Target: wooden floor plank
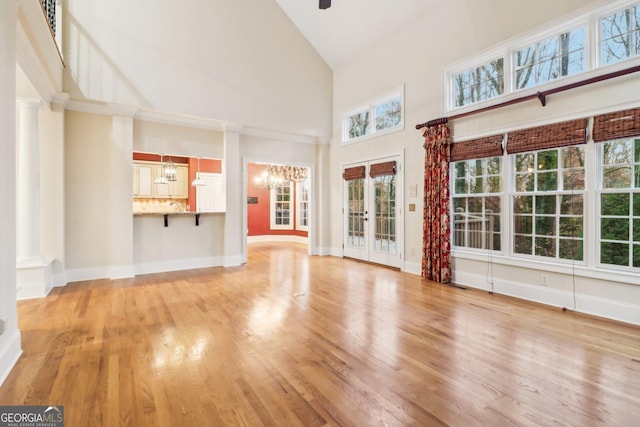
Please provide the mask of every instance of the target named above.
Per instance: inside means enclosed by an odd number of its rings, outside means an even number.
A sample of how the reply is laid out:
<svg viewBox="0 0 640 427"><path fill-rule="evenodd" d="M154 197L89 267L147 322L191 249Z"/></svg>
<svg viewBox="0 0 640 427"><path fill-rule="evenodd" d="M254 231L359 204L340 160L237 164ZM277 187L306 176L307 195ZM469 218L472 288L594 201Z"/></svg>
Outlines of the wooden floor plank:
<svg viewBox="0 0 640 427"><path fill-rule="evenodd" d="M249 263L240 267L203 269L141 276L129 279L84 281L53 290L47 298L18 302L23 355L0 389L0 405L64 405L67 426L174 426L178 425L239 426L498 425L559 425L630 426L640 424L640 327L634 326L471 289L465 290L441 285L392 269L346 259L307 256L305 245L286 243L256 243L249 246Z"/></svg>

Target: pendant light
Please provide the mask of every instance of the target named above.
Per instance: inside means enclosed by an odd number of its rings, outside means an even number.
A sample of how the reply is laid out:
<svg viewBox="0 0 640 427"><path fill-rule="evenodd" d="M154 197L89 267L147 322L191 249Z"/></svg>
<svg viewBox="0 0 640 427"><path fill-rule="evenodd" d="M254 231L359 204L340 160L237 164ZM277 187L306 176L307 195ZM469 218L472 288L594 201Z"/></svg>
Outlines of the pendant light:
<svg viewBox="0 0 640 427"><path fill-rule="evenodd" d="M196 174L196 178L192 181L192 186L202 186L206 185L206 183L200 176L200 157L198 157L198 165Z"/></svg>
<svg viewBox="0 0 640 427"><path fill-rule="evenodd" d="M163 154L161 154L161 158L160 162L162 165L161 170L161 174L154 181L155 184L168 184L169 182L165 175L165 171L163 159Z"/></svg>
<svg viewBox="0 0 640 427"><path fill-rule="evenodd" d="M175 165L169 156L169 159L165 165L163 166L164 176L167 180L168 181L177 181L177 170Z"/></svg>

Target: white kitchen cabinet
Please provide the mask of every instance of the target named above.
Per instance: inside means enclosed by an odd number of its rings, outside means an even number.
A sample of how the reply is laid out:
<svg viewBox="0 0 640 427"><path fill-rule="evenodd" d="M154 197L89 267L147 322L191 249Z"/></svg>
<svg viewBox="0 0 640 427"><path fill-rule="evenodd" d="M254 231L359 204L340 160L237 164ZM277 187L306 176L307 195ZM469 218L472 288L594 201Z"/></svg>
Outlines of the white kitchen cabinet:
<svg viewBox="0 0 640 427"><path fill-rule="evenodd" d="M176 176L177 180L169 183L169 196L172 198L183 199L187 199L189 194L189 181L188 166L184 165L176 165Z"/></svg>
<svg viewBox="0 0 640 427"><path fill-rule="evenodd" d="M153 165L144 163L138 163L134 162L133 181L133 196L139 198L151 198L153 193Z"/></svg>
<svg viewBox="0 0 640 427"><path fill-rule="evenodd" d="M189 187L188 184L188 165L176 164L176 181L171 181L167 184L156 184L155 181L163 172L161 163L157 162L134 161L133 192L135 198L158 198L187 199Z"/></svg>

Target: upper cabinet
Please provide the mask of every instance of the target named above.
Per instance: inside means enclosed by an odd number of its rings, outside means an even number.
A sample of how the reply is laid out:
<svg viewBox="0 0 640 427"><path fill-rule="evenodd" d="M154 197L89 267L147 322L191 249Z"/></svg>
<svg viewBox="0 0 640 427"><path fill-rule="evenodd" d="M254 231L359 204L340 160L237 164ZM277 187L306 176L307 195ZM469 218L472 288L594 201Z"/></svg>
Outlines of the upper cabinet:
<svg viewBox="0 0 640 427"><path fill-rule="evenodd" d="M152 198L153 196L152 192L153 188L152 181L153 183L154 170L154 166L151 164L134 162L133 183L133 194L134 198Z"/></svg>
<svg viewBox="0 0 640 427"><path fill-rule="evenodd" d="M154 181L162 175L162 164L158 162L138 161L133 161L133 198L187 199L189 195L189 189L188 178L189 180L188 166L183 164L175 164L176 170L176 181L170 181L166 184L158 184Z"/></svg>

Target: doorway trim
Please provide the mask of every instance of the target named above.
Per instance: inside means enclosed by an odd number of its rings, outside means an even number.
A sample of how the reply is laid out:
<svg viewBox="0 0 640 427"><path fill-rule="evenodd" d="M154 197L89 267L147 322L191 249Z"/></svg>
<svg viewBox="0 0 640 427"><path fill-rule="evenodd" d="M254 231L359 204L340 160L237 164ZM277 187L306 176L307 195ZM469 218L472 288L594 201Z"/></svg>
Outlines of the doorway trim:
<svg viewBox="0 0 640 427"><path fill-rule="evenodd" d="M396 176L398 176L400 181L397 186L400 195L395 199L397 211L396 232L396 242L399 258L398 265L393 265L393 267L397 267L404 271L405 254L404 251L405 234L404 228L405 218L404 203L405 197L404 192L405 188L404 163L404 150L399 153L354 161L342 164L340 168L341 194L341 227L340 256L345 258L345 248L347 229L346 219L347 201L346 188L342 173L345 169L351 166L380 163L391 160L397 160L397 167ZM367 174L366 179L372 179L368 176L369 170L368 167L366 171ZM372 257L368 256L366 262Z"/></svg>
<svg viewBox="0 0 640 427"><path fill-rule="evenodd" d="M242 245L242 264L246 264L248 260L247 238L248 228L247 188L249 183L248 168L248 163L269 164L276 164L281 165L305 167L309 169L310 190L309 191L309 200L311 207L309 214L309 220L311 225L307 231L308 247L308 254L312 256L315 252L314 249L316 246L317 239L315 230L318 225L314 213L316 210L316 199L314 189L314 184L318 178L316 175L316 169L312 162L303 162L261 157L242 157Z"/></svg>

